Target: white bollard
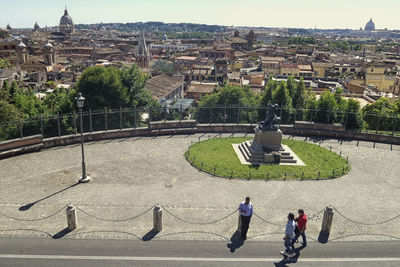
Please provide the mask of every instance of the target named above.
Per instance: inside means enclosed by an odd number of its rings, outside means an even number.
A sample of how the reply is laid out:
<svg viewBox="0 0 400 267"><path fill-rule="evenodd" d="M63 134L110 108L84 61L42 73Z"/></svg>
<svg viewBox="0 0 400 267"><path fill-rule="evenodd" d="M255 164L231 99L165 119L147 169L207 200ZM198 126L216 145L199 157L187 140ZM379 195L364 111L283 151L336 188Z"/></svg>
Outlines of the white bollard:
<svg viewBox="0 0 400 267"><path fill-rule="evenodd" d="M321 229L321 233L327 236L329 236L331 229L333 219L334 211L333 207L326 207L324 212Z"/></svg>
<svg viewBox="0 0 400 267"><path fill-rule="evenodd" d="M153 210L153 230L159 232L162 230L162 207L160 206L155 206Z"/></svg>
<svg viewBox="0 0 400 267"><path fill-rule="evenodd" d="M68 205L66 211L67 219L68 229L71 231L75 230L77 227L77 218L75 206L71 205Z"/></svg>

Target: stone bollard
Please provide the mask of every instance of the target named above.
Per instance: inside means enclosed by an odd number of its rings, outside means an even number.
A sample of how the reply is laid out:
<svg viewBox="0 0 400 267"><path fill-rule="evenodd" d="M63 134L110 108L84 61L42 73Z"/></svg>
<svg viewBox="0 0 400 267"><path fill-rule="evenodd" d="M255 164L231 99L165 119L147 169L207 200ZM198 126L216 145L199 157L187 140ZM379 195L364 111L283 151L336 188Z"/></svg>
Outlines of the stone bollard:
<svg viewBox="0 0 400 267"><path fill-rule="evenodd" d="M75 206L71 205L68 205L66 211L67 219L68 229L71 231L75 230L77 227L77 218Z"/></svg>
<svg viewBox="0 0 400 267"><path fill-rule="evenodd" d="M331 229L333 219L334 211L333 207L326 207L324 212L322 224L321 229L321 234L328 236L329 236Z"/></svg>
<svg viewBox="0 0 400 267"><path fill-rule="evenodd" d="M241 216L239 211L238 222L238 231L240 231L241 233L242 229L242 221Z"/></svg>
<svg viewBox="0 0 400 267"><path fill-rule="evenodd" d="M160 206L155 206L153 210L153 230L159 232L162 230L162 207Z"/></svg>

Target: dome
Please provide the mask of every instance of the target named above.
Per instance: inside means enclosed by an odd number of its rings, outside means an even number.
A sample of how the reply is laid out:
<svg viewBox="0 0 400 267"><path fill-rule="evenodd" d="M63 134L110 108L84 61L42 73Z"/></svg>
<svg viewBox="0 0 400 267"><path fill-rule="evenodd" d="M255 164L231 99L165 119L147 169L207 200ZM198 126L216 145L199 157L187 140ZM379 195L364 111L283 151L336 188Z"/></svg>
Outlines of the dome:
<svg viewBox="0 0 400 267"><path fill-rule="evenodd" d="M371 18L370 20L366 25L364 30L367 31L374 31L375 29L375 25Z"/></svg>
<svg viewBox="0 0 400 267"><path fill-rule="evenodd" d="M72 19L70 15L69 17L68 11L69 10L65 9L64 14L61 18L60 21L60 25L71 25L73 24L73 20Z"/></svg>
<svg viewBox="0 0 400 267"><path fill-rule="evenodd" d="M19 48L25 48L26 46L22 41L22 39L18 45Z"/></svg>
<svg viewBox="0 0 400 267"><path fill-rule="evenodd" d="M168 38L169 37L165 34L163 34L162 39L163 40L167 40Z"/></svg>
<svg viewBox="0 0 400 267"><path fill-rule="evenodd" d="M43 46L46 48L53 48L53 46L49 41Z"/></svg>

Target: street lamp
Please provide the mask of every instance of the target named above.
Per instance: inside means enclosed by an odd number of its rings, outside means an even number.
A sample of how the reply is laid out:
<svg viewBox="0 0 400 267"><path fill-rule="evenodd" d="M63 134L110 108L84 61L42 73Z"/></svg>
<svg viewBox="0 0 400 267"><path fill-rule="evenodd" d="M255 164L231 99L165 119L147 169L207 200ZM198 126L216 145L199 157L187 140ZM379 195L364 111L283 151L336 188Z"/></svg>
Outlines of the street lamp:
<svg viewBox="0 0 400 267"><path fill-rule="evenodd" d="M82 110L82 109L84 105L85 98L83 97L81 93L79 93L79 96L75 98L77 105L79 109L80 117L80 124L81 140L82 160L82 176L79 181L81 183L85 183L90 182L91 178L90 177L86 175L86 169L84 155L84 149L83 130Z"/></svg>

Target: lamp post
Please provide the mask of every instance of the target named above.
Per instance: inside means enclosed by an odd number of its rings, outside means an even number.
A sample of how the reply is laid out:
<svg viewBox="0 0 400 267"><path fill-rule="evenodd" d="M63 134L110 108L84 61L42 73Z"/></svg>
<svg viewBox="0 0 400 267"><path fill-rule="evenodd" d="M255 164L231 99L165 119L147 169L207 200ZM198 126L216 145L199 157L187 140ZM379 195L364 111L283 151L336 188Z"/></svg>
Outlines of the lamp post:
<svg viewBox="0 0 400 267"><path fill-rule="evenodd" d="M79 96L75 98L76 102L79 109L80 119L80 124L81 140L82 160L82 176L79 181L81 183L85 183L90 182L91 178L90 177L86 175L86 169L84 155L84 149L83 130L82 110L82 109L84 105L85 98L83 97L81 93L79 93Z"/></svg>

